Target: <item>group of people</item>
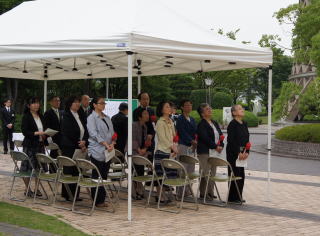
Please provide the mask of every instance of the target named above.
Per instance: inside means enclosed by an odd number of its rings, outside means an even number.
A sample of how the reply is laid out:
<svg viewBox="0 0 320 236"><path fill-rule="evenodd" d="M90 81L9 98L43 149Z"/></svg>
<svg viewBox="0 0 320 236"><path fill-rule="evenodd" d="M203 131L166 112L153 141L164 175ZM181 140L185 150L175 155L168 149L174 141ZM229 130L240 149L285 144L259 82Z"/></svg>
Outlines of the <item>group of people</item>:
<svg viewBox="0 0 320 236"><path fill-rule="evenodd" d="M36 153L44 153L47 142L54 142L60 147L63 156L72 158L77 148L83 152L87 152L91 162L95 164L101 173L103 179L107 179L110 166L110 162L106 162L105 150L111 151L116 149L123 153L127 152L128 122L128 106L125 102L119 105L119 113L111 118L104 114L106 103L104 97L95 97L90 101L89 96L84 95L79 98L73 95L66 100L64 110L60 110L60 99L57 95L49 99L51 108L42 115L40 108L40 100L36 98L28 99L22 120L21 129L24 136L23 145L23 150L31 160L31 164L25 160L21 166L21 170L26 171L39 167L35 158ZM202 103L197 110L202 120L197 125L194 118L190 116L192 109L192 103L189 99L181 101L180 107L182 114L176 114L176 106L170 102L165 101L158 104L155 111L150 106L150 97L148 93L143 92L138 95L140 106L133 111L132 138L132 154L143 156L154 162L156 172L158 176L162 176L161 160L165 158L174 158L178 160L180 155L197 155L204 175L209 172L207 161L210 156L219 156L224 147L223 135L218 123L212 119L212 109L209 104ZM247 124L243 121L244 111L240 105L234 105L232 109L233 119L228 127L227 158L236 176L243 177L237 181L241 196L244 183L244 168L236 166L236 159L246 160L250 151L242 149L249 141L249 134ZM1 112L2 122L6 129L8 139L12 141L9 130L13 128L13 122L6 119L9 115L3 115L14 111L7 108L11 106L11 101L7 100L4 104L5 106ZM96 203L96 207L106 207L105 201L106 193L104 188L99 188ZM134 183L133 197L137 200L144 198L143 188L141 184ZM230 187L229 202L241 202L234 182ZM75 176L79 174L75 167L64 167L64 173ZM200 197L204 197L207 179L203 178L200 184ZM214 185L210 182L208 186L208 192L207 197L214 199ZM144 175L145 169L141 166L134 166L134 170L139 175ZM47 136L45 130L49 128L58 131L52 138ZM66 200L70 200L65 187L62 185L62 195ZM74 197L76 190L76 184L68 184L69 188ZM39 190L36 194L30 190L24 193L29 196L42 195ZM194 172L195 165L187 165L186 170L190 173ZM165 194L161 194L160 202L169 202ZM55 150L49 154L55 159L58 155ZM99 174L93 171L92 178L97 178ZM75 196L77 201L81 201L80 196ZM173 176L177 173L166 173ZM51 167L48 171L55 171ZM157 186L158 193L161 186ZM114 138L116 132L118 138ZM29 180L25 180L26 186ZM180 194L179 188L176 194ZM186 195L192 194L186 191Z"/></svg>

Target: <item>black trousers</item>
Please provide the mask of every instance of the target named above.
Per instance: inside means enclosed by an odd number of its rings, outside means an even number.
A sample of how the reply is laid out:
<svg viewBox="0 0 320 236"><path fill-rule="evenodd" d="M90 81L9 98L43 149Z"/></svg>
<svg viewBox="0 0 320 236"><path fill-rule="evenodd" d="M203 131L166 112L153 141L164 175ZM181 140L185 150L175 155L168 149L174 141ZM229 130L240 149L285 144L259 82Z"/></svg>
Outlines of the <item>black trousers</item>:
<svg viewBox="0 0 320 236"><path fill-rule="evenodd" d="M3 127L3 142L4 152L8 152L8 144L7 146L8 140L10 145L10 150L14 150L14 144L12 140L13 129L10 129L6 127Z"/></svg>
<svg viewBox="0 0 320 236"><path fill-rule="evenodd" d="M94 158L91 156L90 158L92 163L97 167L101 175L102 179L106 180L109 171L110 165L110 161L106 163L105 161L99 161ZM105 188L103 187L99 187L98 190L96 201L95 205L100 204L101 204L105 202L106 194ZM99 177L97 171L93 170L92 173L92 178L94 179L98 179ZM94 199L96 191L96 188L92 188L91 191L91 195L92 199Z"/></svg>
<svg viewBox="0 0 320 236"><path fill-rule="evenodd" d="M79 176L79 173L76 167L66 167L66 165L63 169L63 173L67 175L78 176ZM68 157L71 159L75 150L76 149L70 148L66 148L62 150L63 157L64 156ZM61 195L67 200L72 200L68 198L70 197L69 196L64 184L62 186L62 191ZM77 184L68 184L68 186L72 194L72 196L76 196L75 195ZM80 187L78 190L78 192L76 198L79 198L80 191Z"/></svg>
<svg viewBox="0 0 320 236"><path fill-rule="evenodd" d="M236 160L228 160L230 164L231 165L235 176L240 177L242 177L242 179L236 181L238 186L241 197L242 197L242 194L244 185L245 175L245 171L243 167L236 167ZM238 194L236 186L234 181L231 182L231 183L229 195L229 201L239 201L241 200ZM228 174L230 177L231 173L230 168L228 168Z"/></svg>

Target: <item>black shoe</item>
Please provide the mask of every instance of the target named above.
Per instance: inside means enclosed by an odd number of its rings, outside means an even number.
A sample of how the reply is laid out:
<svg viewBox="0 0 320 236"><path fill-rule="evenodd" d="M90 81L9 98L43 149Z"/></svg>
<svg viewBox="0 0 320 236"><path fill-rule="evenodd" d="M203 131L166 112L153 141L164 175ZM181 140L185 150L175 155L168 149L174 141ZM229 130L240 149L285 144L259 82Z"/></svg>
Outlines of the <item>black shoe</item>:
<svg viewBox="0 0 320 236"><path fill-rule="evenodd" d="M4 154L8 154L8 151L4 151Z"/></svg>
<svg viewBox="0 0 320 236"><path fill-rule="evenodd" d="M246 200L242 199L242 203L246 203Z"/></svg>
<svg viewBox="0 0 320 236"><path fill-rule="evenodd" d="M141 196L137 194L135 195L137 196L133 196L132 199L137 200L142 200Z"/></svg>
<svg viewBox="0 0 320 236"><path fill-rule="evenodd" d="M32 198L34 197L34 195L33 191L29 190L27 194L26 190L24 193L25 196Z"/></svg>
<svg viewBox="0 0 320 236"><path fill-rule="evenodd" d="M41 192L39 191L37 191L36 196L38 197L42 197L43 196Z"/></svg>

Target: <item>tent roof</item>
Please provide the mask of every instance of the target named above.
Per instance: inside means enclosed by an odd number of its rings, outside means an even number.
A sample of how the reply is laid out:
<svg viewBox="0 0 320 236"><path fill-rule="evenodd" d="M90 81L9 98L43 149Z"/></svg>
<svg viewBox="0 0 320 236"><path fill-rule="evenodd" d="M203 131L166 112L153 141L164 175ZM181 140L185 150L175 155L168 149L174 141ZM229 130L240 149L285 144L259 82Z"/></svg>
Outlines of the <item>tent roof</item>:
<svg viewBox="0 0 320 236"><path fill-rule="evenodd" d="M200 71L210 71L257 67L266 67L272 64L272 53L270 49L248 46L218 35L209 30L203 29L189 20L181 16L162 1L137 0L38 0L25 2L8 12L0 16L1 35L0 40L0 77L32 79L43 80L45 72L50 80L91 78L122 77L127 77L127 62L126 51L134 52L135 73L137 70L140 59L142 75L151 75L189 73Z"/></svg>

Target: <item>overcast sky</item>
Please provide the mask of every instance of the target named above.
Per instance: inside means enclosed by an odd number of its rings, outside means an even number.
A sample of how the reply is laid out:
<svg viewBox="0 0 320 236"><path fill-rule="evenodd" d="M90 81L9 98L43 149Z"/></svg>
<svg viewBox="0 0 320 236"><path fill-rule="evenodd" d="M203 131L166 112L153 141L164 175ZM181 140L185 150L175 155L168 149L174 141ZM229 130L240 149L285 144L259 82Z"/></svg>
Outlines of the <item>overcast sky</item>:
<svg viewBox="0 0 320 236"><path fill-rule="evenodd" d="M263 34L278 34L282 40L280 44L287 48L291 48L291 26L285 25L279 25L276 19L272 17L275 12L282 8L286 7L291 4L298 3L298 0L216 0L165 0L173 7L183 14L192 19L199 24L208 29L217 29L222 28L226 31L240 29L237 40L242 41L251 41L253 45L257 45L257 43ZM286 51L286 54L290 54L290 51Z"/></svg>

